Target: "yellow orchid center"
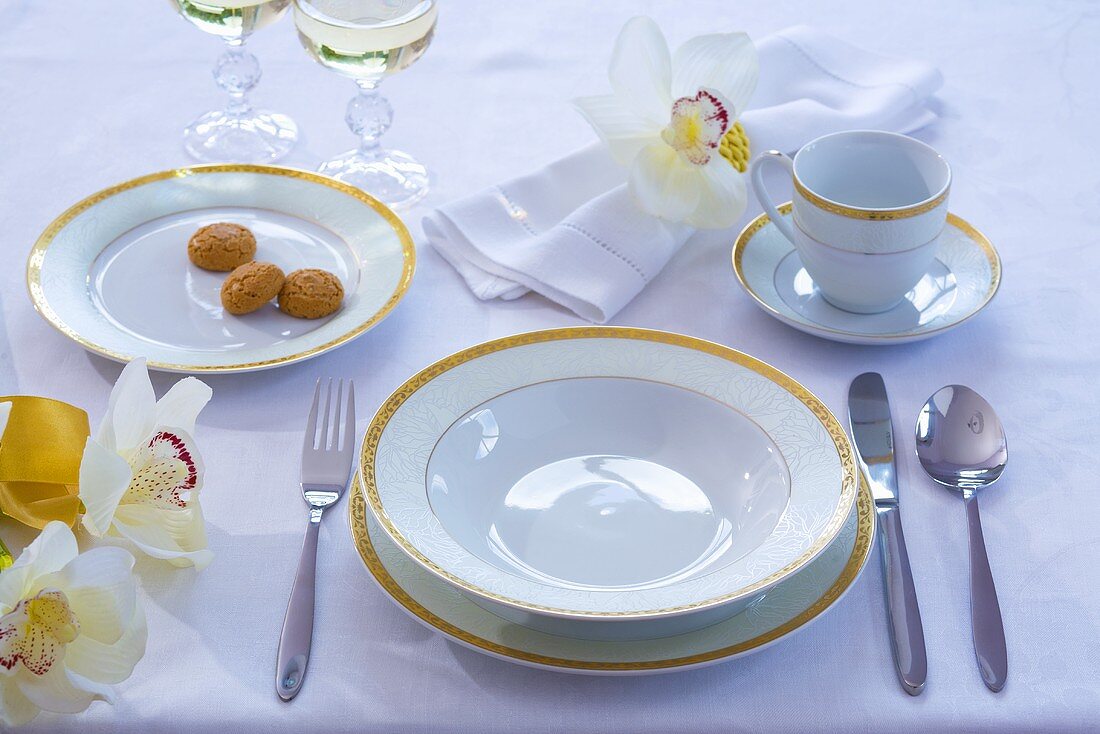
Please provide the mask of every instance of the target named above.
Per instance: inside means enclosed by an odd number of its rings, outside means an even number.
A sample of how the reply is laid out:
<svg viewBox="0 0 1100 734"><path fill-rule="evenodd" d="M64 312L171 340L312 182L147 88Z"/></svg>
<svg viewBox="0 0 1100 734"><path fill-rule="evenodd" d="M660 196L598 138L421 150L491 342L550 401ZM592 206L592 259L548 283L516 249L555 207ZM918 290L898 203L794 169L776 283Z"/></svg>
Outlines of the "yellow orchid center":
<svg viewBox="0 0 1100 734"><path fill-rule="evenodd" d="M714 90L700 88L694 97L681 97L673 103L670 124L661 131L661 138L691 164L700 165L708 163L729 128L731 121L731 106Z"/></svg>
<svg viewBox="0 0 1100 734"><path fill-rule="evenodd" d="M28 602L27 608L28 624L40 626L60 642L65 643L73 642L79 634L79 624L73 613L63 592L58 591L43 593Z"/></svg>
<svg viewBox="0 0 1100 734"><path fill-rule="evenodd" d="M20 662L30 673L44 676L63 655L64 646L74 641L80 635L80 625L64 593L58 590L43 590L34 597L22 600L12 611L0 618L0 667L10 671Z"/></svg>

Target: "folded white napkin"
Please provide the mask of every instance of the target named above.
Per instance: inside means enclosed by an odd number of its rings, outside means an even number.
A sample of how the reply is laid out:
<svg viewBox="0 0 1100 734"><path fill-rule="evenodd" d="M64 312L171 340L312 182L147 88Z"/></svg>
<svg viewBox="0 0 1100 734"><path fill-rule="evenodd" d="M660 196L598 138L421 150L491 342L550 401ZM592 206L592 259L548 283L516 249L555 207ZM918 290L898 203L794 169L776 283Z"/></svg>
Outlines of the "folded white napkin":
<svg viewBox="0 0 1100 734"><path fill-rule="evenodd" d="M640 211L625 188L626 171L615 163L603 144L593 144L534 172L450 203L429 214L422 224L433 246L453 265L479 299L512 299L534 290L593 322L606 322L639 293L694 231L690 226L668 222ZM929 64L885 57L855 47L811 28L797 25L758 42L760 78L749 108L741 118L754 154L771 148L792 152L819 135L850 129L881 129L910 133L937 118L925 104L942 82L940 72Z"/></svg>

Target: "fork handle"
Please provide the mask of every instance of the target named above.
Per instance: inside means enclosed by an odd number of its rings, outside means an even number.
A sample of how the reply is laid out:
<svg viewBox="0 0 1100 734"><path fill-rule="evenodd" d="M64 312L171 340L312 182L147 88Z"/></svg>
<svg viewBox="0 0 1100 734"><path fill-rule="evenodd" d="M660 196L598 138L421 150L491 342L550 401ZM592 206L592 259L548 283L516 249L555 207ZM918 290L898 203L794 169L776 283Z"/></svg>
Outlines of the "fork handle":
<svg viewBox="0 0 1100 734"><path fill-rule="evenodd" d="M316 556L322 510L314 507L310 513L310 521L307 529L299 563L282 628L277 659L276 691L282 700L288 701L295 697L300 689L306 672L311 646L314 615Z"/></svg>

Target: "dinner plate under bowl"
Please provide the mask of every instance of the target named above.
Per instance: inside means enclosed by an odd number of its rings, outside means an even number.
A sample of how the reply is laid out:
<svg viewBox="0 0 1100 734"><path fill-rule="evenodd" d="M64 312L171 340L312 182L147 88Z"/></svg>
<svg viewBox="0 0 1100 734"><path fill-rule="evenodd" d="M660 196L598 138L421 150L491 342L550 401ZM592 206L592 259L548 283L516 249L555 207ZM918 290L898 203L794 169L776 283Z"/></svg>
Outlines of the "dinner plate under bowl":
<svg viewBox="0 0 1100 734"><path fill-rule="evenodd" d="M42 234L28 259L28 285L34 306L48 322L88 350L119 361L145 355L151 368L182 372L234 372L263 369L303 360L344 344L374 326L392 310L408 288L414 268L415 250L405 225L385 206L357 188L317 174L283 167L230 164L174 169L132 180L90 196L61 214ZM300 268L320 268L334 273L344 285L345 300L336 314L317 320L297 319L281 312L273 303L242 317L224 312L219 291L228 273L206 271L192 264L187 257L187 241L200 226L224 220L249 227L259 242L255 260L273 262L287 273Z"/></svg>
<svg viewBox="0 0 1100 734"><path fill-rule="evenodd" d="M563 672L602 675L636 675L678 671L714 664L757 652L807 627L840 600L862 572L871 553L876 518L867 484L861 483L857 506L829 547L797 574L776 585L765 596L742 613L705 628L684 634L633 642L594 641L565 634L551 634L521 626L489 612L418 564L392 542L368 510L359 480L354 481L349 502L350 525L356 547L376 583L398 605L420 623L473 650L518 664Z"/></svg>
<svg viewBox="0 0 1100 734"><path fill-rule="evenodd" d="M676 334L618 327L585 327L522 334L477 346L434 364L409 380L380 408L365 437L360 468L369 505L383 530L410 558L500 616L553 633L561 630L598 639L635 639L687 631L734 615L777 583L801 570L829 545L850 515L857 490L851 450L841 427L825 407L802 386L764 363L720 345Z"/></svg>

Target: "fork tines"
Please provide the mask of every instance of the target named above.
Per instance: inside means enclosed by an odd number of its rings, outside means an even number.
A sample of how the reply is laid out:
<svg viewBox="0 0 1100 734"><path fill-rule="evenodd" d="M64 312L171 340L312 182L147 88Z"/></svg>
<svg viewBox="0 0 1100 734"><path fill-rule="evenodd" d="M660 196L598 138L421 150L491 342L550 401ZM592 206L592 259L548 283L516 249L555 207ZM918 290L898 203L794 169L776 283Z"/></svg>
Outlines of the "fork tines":
<svg viewBox="0 0 1100 734"><path fill-rule="evenodd" d="M322 378L317 381L312 405L308 417L303 446L303 452L346 451L350 450L355 434L354 399L354 384L352 380L347 381L348 386L346 400L344 394L344 379ZM324 410L318 427L318 410L324 392ZM335 411L333 409L333 387L336 383ZM342 421L343 431L339 430Z"/></svg>

